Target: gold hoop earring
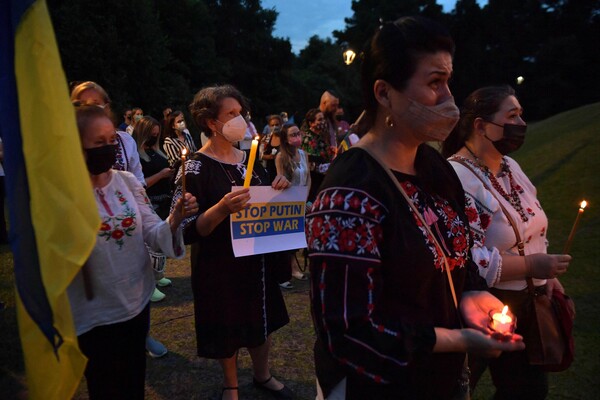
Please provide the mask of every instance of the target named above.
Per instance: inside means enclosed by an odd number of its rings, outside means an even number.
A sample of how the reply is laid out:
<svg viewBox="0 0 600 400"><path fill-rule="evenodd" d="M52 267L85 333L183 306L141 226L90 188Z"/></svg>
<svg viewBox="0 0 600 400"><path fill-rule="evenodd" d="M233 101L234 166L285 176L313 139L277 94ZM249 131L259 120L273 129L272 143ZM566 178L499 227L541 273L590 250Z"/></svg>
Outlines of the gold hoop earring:
<svg viewBox="0 0 600 400"><path fill-rule="evenodd" d="M385 121L386 125L391 128L394 127L394 123L391 115L387 115L389 116L386 116Z"/></svg>

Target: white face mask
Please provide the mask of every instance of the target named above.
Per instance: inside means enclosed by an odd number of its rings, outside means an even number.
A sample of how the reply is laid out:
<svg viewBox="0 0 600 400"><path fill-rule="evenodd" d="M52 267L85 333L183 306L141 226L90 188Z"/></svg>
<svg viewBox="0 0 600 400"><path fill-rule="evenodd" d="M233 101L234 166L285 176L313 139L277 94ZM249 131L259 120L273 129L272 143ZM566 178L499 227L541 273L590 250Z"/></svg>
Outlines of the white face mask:
<svg viewBox="0 0 600 400"><path fill-rule="evenodd" d="M176 124L176 129L182 131L186 128L185 121L181 121Z"/></svg>
<svg viewBox="0 0 600 400"><path fill-rule="evenodd" d="M221 133L229 142L234 143L243 140L247 128L247 124L244 118L240 115L224 123L220 121L223 125L222 131Z"/></svg>

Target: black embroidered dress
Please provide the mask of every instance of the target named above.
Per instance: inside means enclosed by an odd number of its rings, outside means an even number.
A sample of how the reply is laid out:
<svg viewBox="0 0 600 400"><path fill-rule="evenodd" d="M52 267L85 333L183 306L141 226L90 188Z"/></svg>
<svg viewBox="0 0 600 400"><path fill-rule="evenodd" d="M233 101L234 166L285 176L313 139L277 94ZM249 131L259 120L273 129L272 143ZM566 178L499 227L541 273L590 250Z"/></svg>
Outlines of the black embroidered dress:
<svg viewBox="0 0 600 400"><path fill-rule="evenodd" d="M310 256L312 313L318 336L315 348L315 363L319 380L326 394L343 376L347 378L346 399L377 398L411 399L448 398L456 388L464 357L461 353L433 354L432 350L435 343L434 327L459 328L460 324L451 295L443 262L429 236L391 180L376 161L360 148L353 148L343 154L332 164L307 219L307 234ZM450 165L435 152L435 170L443 168L454 181L455 195L447 200L425 192L418 177L396 172L397 177L446 251L459 301L463 290L485 288L485 283L480 279L475 266L468 258L470 242L467 219L464 213L464 192ZM436 152L427 145L419 151Z"/></svg>
<svg viewBox="0 0 600 400"><path fill-rule="evenodd" d="M221 222L210 235L203 237L198 234L195 228L196 217L184 221L184 242L191 245L192 282L198 355L207 358L229 358L241 347L256 347L265 342L267 335L287 324L289 320L281 292L270 267L265 267L262 255L235 258L232 250L229 217ZM233 185L242 186L246 170L247 156L242 163L230 164L220 162L207 155L196 152L186 162L186 190L197 197L200 214L219 202L225 194L230 192ZM251 186L269 185L266 172L260 163L255 163ZM182 173L179 169L176 179L178 183L175 200L181 196L180 178Z"/></svg>

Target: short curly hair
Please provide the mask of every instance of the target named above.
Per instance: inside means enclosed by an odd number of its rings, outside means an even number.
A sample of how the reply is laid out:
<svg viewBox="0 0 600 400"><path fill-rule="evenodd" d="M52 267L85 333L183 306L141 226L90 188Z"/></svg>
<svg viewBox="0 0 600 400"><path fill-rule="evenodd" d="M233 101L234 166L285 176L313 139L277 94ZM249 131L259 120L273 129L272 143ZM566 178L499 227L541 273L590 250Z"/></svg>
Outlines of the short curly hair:
<svg viewBox="0 0 600 400"><path fill-rule="evenodd" d="M231 85L222 85L218 86L205 87L198 92L189 106L190 111L194 121L201 130L208 136L210 132L207 122L210 119L217 119L223 99L228 98L233 98L237 100L242 107L242 115L245 115L249 110L247 101L238 89Z"/></svg>

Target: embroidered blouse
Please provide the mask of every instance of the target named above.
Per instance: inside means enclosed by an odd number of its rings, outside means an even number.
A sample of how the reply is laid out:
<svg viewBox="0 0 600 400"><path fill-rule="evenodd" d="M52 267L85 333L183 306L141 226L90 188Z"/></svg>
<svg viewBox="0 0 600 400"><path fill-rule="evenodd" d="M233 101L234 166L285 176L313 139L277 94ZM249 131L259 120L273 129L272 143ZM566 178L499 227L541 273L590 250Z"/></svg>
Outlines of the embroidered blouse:
<svg viewBox="0 0 600 400"><path fill-rule="evenodd" d="M168 257L182 258L185 254L181 227L173 236L168 222L160 219L152 209L150 202L143 187L135 177L129 172L111 170L110 182L104 187L95 189L95 196L101 223L95 246L86 264L94 296L90 301L85 296L84 284L81 271L76 276L68 288L68 292L77 334L80 335L98 326L116 323L128 320L139 314L148 303L155 286L147 245L153 249L165 253Z"/></svg>
<svg viewBox="0 0 600 400"><path fill-rule="evenodd" d="M323 173L328 169L320 166L328 165L333 160L333 154L325 141L320 134L315 133L309 129L305 129L302 142L302 149L307 153L309 160L310 171L317 171Z"/></svg>
<svg viewBox="0 0 600 400"><path fill-rule="evenodd" d="M166 154L168 158L169 164L172 167L177 161L181 160L181 153L183 148L186 148L188 156L190 156L197 151L197 149L189 132L184 131L184 141L182 141L178 138L174 138L168 137L164 139L163 149Z"/></svg>
<svg viewBox="0 0 600 400"><path fill-rule="evenodd" d="M548 244L547 237L547 230L548 220L536 196L537 190L515 160L509 157L505 156L503 160L504 168L508 168L512 175L513 185L517 191L523 210L528 219L524 222L517 210L495 189L486 173L475 161L455 155L449 159L463 185L466 197L466 210L474 240L474 245L471 251L474 262L478 265L480 274L486 281L488 286L506 290L522 290L527 287L526 280L517 280L500 282L502 271L502 254L519 255L516 245L516 240L514 232L498 203L498 198L510 214L525 244L525 254L546 253ZM502 172L495 178L506 193L510 193L511 188L508 173ZM495 192L493 196L484 186L480 179L464 166L454 160L459 159L469 164L472 168L488 185ZM536 287L545 284L546 280L533 278L533 282Z"/></svg>
<svg viewBox="0 0 600 400"><path fill-rule="evenodd" d="M121 131L117 131L117 140L118 144L115 164L113 165L113 169L130 172L135 175L135 176L141 184L145 186L145 181L136 142L131 135Z"/></svg>
<svg viewBox="0 0 600 400"><path fill-rule="evenodd" d="M443 260L437 250L432 239L379 164L362 149L352 148L338 157L326 176L306 222L311 272L311 295L313 318L321 346L336 362L337 368L342 368L346 377L359 377L371 382L398 385L398 390L419 390L423 398L436 398L437 393L447 394L453 392L465 354L432 354L435 339L434 327L459 328L460 324L449 288ZM467 218L464 214L464 197L458 179L440 155L437 163L455 178L456 198L446 199L425 192L418 177L395 172L397 177L441 243L448 259L459 301L464 290L485 288L475 266L468 258L470 243ZM321 362L316 361L318 381L323 382L333 372L319 369ZM423 151L436 152L428 147Z"/></svg>

